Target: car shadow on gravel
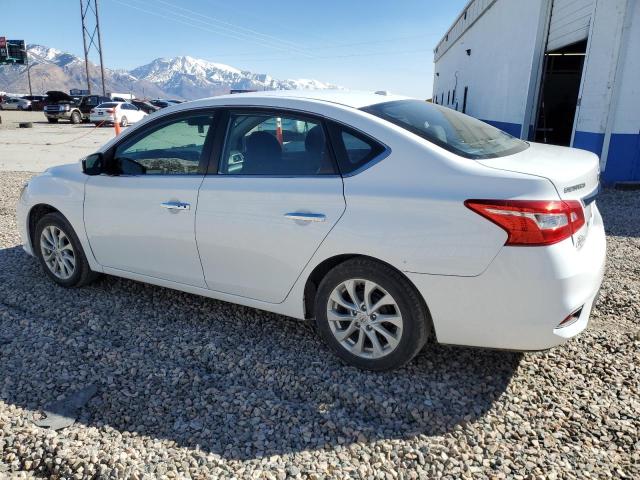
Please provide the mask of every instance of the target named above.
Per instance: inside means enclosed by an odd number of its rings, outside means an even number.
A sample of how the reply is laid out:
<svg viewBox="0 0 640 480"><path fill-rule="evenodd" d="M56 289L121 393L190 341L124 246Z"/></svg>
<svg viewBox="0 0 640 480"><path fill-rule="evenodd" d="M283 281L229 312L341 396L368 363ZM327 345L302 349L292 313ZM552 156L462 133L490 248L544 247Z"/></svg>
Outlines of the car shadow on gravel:
<svg viewBox="0 0 640 480"><path fill-rule="evenodd" d="M310 325L276 315L114 277L104 277L85 289L61 289L48 280L34 259L27 256L19 246L0 250L0 354L0 399L33 412L64 394L94 384L98 391L81 412L78 424L68 428L80 433L84 426L97 427L103 436L129 432L176 445L214 453L228 459L244 459L386 439L441 435L486 414L506 389L521 359L521 354L429 345L408 367L388 373L370 373L342 365L323 345Z"/></svg>

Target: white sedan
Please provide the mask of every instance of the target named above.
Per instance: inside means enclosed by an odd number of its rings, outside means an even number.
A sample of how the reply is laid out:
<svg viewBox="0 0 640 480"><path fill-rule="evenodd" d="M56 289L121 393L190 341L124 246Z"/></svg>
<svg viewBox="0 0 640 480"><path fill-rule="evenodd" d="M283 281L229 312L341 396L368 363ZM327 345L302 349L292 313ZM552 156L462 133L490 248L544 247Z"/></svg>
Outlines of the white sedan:
<svg viewBox="0 0 640 480"><path fill-rule="evenodd" d="M0 102L0 110L31 110L32 108L31 101L26 99L13 97L10 97L5 100Z"/></svg>
<svg viewBox="0 0 640 480"><path fill-rule="evenodd" d="M91 110L89 118L95 125L107 125L117 123L121 126L125 127L132 123L136 123L143 119L147 114L134 105L127 102L117 102L113 101L100 104Z"/></svg>
<svg viewBox="0 0 640 480"><path fill-rule="evenodd" d="M441 343L518 350L548 349L584 330L602 280L605 255L605 233L595 201L599 183L598 157L586 151L525 142L454 110L417 100L371 93L290 91L242 94L206 99L166 108L117 137L78 164L55 167L32 179L21 193L17 215L26 252L36 256L48 276L60 286L84 286L101 272L253 307L301 319L314 319L324 341L342 360L362 368L380 370L398 367L413 359L430 337Z"/></svg>

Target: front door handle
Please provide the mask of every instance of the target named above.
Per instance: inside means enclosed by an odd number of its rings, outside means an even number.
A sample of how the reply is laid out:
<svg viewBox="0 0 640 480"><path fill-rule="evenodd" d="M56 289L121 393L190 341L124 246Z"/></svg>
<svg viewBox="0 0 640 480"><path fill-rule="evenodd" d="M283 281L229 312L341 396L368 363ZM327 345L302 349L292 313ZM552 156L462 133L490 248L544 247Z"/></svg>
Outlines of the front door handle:
<svg viewBox="0 0 640 480"><path fill-rule="evenodd" d="M326 216L324 214L312 213L293 212L285 214L286 218L296 221L313 222L323 222L326 220Z"/></svg>
<svg viewBox="0 0 640 480"><path fill-rule="evenodd" d="M161 204L161 207L172 210L189 210L190 208L190 204L177 201L168 201L170 202L165 202Z"/></svg>

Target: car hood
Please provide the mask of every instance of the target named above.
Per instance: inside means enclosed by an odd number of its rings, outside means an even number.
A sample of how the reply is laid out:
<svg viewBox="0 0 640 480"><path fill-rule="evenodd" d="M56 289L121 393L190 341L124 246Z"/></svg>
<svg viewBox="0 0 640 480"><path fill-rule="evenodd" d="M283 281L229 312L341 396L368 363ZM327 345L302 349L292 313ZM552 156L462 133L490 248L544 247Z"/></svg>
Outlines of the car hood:
<svg viewBox="0 0 640 480"><path fill-rule="evenodd" d="M75 102L75 100L69 95L64 92L60 91L48 91L47 94L47 100L50 102Z"/></svg>
<svg viewBox="0 0 640 480"><path fill-rule="evenodd" d="M562 199L572 199L581 198L591 193L599 187L599 157L591 152L578 149L531 142L529 148L515 154L502 157L478 160L481 164L493 168L538 176L545 178L552 182Z"/></svg>

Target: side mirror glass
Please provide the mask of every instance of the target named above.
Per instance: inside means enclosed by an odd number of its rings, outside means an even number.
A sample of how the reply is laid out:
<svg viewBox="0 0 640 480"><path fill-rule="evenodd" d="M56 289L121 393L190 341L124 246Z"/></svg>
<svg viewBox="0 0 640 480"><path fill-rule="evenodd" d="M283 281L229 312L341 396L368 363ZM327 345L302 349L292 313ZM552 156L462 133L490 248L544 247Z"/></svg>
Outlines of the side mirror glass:
<svg viewBox="0 0 640 480"><path fill-rule="evenodd" d="M89 155L82 160L82 169L84 174L91 175L98 175L102 173L104 169L104 157L102 153L95 153Z"/></svg>

